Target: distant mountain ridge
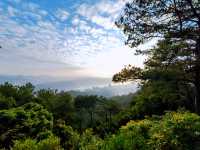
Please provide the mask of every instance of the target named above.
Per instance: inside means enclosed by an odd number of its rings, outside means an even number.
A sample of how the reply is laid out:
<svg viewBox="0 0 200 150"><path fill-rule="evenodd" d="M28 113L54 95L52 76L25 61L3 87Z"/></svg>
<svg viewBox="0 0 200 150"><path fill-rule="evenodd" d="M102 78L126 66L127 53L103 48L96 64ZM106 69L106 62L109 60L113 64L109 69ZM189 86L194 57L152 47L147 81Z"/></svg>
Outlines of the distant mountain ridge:
<svg viewBox="0 0 200 150"><path fill-rule="evenodd" d="M101 96L110 97L120 95L125 95L127 94L136 92L138 88L136 84L121 84L113 85L112 82L111 78L107 78L89 77L84 77L73 79L69 79L57 78L45 76L24 76L4 75L0 75L0 84L2 84L6 82L9 82L16 85L22 85L28 82L31 82L36 88L36 90L43 89L58 89L59 91L63 90L64 91L69 91L72 95L76 96L77 95L97 95Z"/></svg>
<svg viewBox="0 0 200 150"><path fill-rule="evenodd" d="M139 88L137 84L135 83L132 83L128 84L125 85L123 84L117 85L110 85L102 87L94 87L89 89L81 90L69 91L73 96L84 95L95 95L107 97L119 96L126 95L131 93L135 93Z"/></svg>
<svg viewBox="0 0 200 150"><path fill-rule="evenodd" d="M107 85L111 83L111 78L90 77L86 77L72 78L60 77L42 76L32 76L14 75L0 75L0 84L7 82L9 82L13 84L20 85L30 82L38 87L45 88L57 88L61 90L68 90L62 88L64 84L65 85L65 87L67 83L69 86L66 87L73 87L70 89L74 89L75 88L77 89L86 88L84 87L88 88L94 86L100 86Z"/></svg>
<svg viewBox="0 0 200 150"><path fill-rule="evenodd" d="M16 75L0 75L0 82L1 84L7 82L9 82L16 85L20 85L24 84L28 82L30 82L35 85L38 84L39 84L47 82L51 82L49 81L54 80L57 78L46 76L32 76Z"/></svg>
<svg viewBox="0 0 200 150"><path fill-rule="evenodd" d="M49 82L40 84L37 84L36 87L41 88L49 88L61 90L80 90L90 88L96 86L103 86L107 85L111 83L111 79L107 78L77 78L79 79L66 80L53 82Z"/></svg>

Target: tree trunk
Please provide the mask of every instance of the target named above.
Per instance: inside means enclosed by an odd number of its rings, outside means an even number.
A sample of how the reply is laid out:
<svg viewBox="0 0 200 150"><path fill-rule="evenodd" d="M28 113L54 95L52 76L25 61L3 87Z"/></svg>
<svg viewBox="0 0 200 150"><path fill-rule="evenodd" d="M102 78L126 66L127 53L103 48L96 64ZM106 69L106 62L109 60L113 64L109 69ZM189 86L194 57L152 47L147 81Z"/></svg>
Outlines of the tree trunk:
<svg viewBox="0 0 200 150"><path fill-rule="evenodd" d="M82 134L82 118L80 121L80 131Z"/></svg>
<svg viewBox="0 0 200 150"><path fill-rule="evenodd" d="M197 87L196 85L196 91L195 104L195 109L196 113L200 114L200 87Z"/></svg>
<svg viewBox="0 0 200 150"><path fill-rule="evenodd" d="M195 109L196 113L200 114L200 69L199 64L197 69L199 69L195 71L195 90L196 88L195 93Z"/></svg>
<svg viewBox="0 0 200 150"><path fill-rule="evenodd" d="M90 124L92 128L93 126L93 112L91 110L90 115Z"/></svg>
<svg viewBox="0 0 200 150"><path fill-rule="evenodd" d="M106 122L107 128L109 126L108 117L107 111L106 113Z"/></svg>
<svg viewBox="0 0 200 150"><path fill-rule="evenodd" d="M195 70L195 86L196 90L195 93L196 91L195 97L196 95L195 99L195 103L196 113L200 114L200 37L199 37L196 42L197 42L196 45L196 49L195 53L196 57Z"/></svg>
<svg viewBox="0 0 200 150"><path fill-rule="evenodd" d="M82 120L83 116L82 115L83 113L81 109L80 113L81 111L80 116L81 116L80 120L80 124L79 129L80 127L80 131L82 134Z"/></svg>
<svg viewBox="0 0 200 150"><path fill-rule="evenodd" d="M109 111L109 128L111 128L111 123L112 119L111 115L111 111Z"/></svg>

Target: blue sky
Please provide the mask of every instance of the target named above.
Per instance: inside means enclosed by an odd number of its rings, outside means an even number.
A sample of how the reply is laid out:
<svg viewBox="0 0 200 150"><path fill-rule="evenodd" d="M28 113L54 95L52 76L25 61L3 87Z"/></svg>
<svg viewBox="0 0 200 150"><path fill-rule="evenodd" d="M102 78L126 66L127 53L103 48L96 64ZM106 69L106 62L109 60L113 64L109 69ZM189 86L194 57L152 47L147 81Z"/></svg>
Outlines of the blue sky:
<svg viewBox="0 0 200 150"><path fill-rule="evenodd" d="M122 32L114 26L114 22L120 14L125 3L125 0L0 0L0 44L2 47L0 50L0 74L9 75L29 75L33 76L37 75L45 75L57 77L67 77L72 78L85 76L110 77L121 69L124 65L133 64L140 67L145 57L134 56L134 50L124 45L125 38Z"/></svg>

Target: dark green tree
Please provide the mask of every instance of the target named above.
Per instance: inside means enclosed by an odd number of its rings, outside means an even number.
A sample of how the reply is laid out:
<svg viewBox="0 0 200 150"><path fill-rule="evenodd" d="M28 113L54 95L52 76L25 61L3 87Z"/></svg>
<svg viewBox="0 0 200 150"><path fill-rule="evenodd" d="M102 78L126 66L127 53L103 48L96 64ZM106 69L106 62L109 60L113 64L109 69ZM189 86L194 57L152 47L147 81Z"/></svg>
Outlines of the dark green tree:
<svg viewBox="0 0 200 150"><path fill-rule="evenodd" d="M141 92L137 93L137 95L133 104L135 105L138 114L142 112L147 115L148 114L160 114L167 110L175 110L179 107L185 107L193 111L194 111L195 107L195 96L194 98L195 93L194 88L191 83L192 79L192 73L189 73L188 70L190 67L190 62L186 59L178 59L183 56L187 57L188 54L182 53L180 52L175 54L174 51L185 44L174 46L172 42L167 43L167 40L163 40L158 42L158 47L148 50L148 58L145 63L145 68L143 69L135 67L130 66L130 65L125 68L120 72L114 75L113 80L117 82L122 81L122 82L132 80L138 80L142 81L143 85Z"/></svg>
<svg viewBox="0 0 200 150"><path fill-rule="evenodd" d="M17 105L19 106L29 102L32 102L34 98L34 91L35 87L30 83L27 83L27 84L20 86L16 87L18 88L16 97L15 98Z"/></svg>
<svg viewBox="0 0 200 150"><path fill-rule="evenodd" d="M53 133L59 137L60 137L60 141L63 148L66 149L75 150L73 149L78 149L79 135L76 131L75 132L71 126L67 126L65 123L65 121L61 120L57 120L54 124L54 126Z"/></svg>
<svg viewBox="0 0 200 150"><path fill-rule="evenodd" d="M87 111L90 116L90 127L93 127L94 123L94 113L96 105L98 98L99 97L95 96L91 95L92 96L77 96L75 99L75 108L81 112L81 113L85 110Z"/></svg>
<svg viewBox="0 0 200 150"><path fill-rule="evenodd" d="M55 102L57 99L57 94L56 96L57 92L55 90L47 89L42 89L38 91L37 90L36 97L37 95L36 102L43 105L49 112L53 112L55 106Z"/></svg>
<svg viewBox="0 0 200 150"><path fill-rule="evenodd" d="M140 68L128 66L124 69L118 74L114 75L114 81L123 81L140 79L147 81L150 79L156 79L161 78L166 80L171 77L173 81L174 80L178 79L179 83L184 84L188 86L190 85L189 89L194 88L194 92L195 96L194 100L196 112L200 113L200 14L199 10L200 8L200 4L198 0L134 0L131 2L126 4L123 14L120 18L116 23L118 27L122 29L127 36L126 44L130 45L131 47L135 47L141 44L154 38L158 38L162 41L159 41L157 47L152 50L137 50L137 54L146 54L150 57L146 63L146 69L144 73Z"/></svg>
<svg viewBox="0 0 200 150"><path fill-rule="evenodd" d="M5 82L5 83L0 85L0 92L3 96L8 97L13 97L15 99L17 95L18 89L16 88L18 87L11 84L12 83Z"/></svg>
<svg viewBox="0 0 200 150"><path fill-rule="evenodd" d="M119 113L121 109L119 105L116 101L110 100L105 100L102 106L103 107L103 111L105 115L105 120L108 127L111 128L112 122L112 118L115 114Z"/></svg>
<svg viewBox="0 0 200 150"><path fill-rule="evenodd" d="M3 109L8 109L13 107L16 106L16 101L11 97L8 98L4 96L0 93L0 110Z"/></svg>
<svg viewBox="0 0 200 150"><path fill-rule="evenodd" d="M57 94L57 97L55 101L54 102L53 109L53 113L55 117L55 118L60 119L61 119L65 120L68 124L72 121L74 112L73 98L69 93L65 92L61 92Z"/></svg>
<svg viewBox="0 0 200 150"><path fill-rule="evenodd" d="M35 87L30 83L24 84L26 85L19 86L15 86L10 83L7 82L1 85L0 86L0 93L7 98L11 98L15 99L17 107L18 106L20 106L26 103L33 101L34 97L34 91Z"/></svg>

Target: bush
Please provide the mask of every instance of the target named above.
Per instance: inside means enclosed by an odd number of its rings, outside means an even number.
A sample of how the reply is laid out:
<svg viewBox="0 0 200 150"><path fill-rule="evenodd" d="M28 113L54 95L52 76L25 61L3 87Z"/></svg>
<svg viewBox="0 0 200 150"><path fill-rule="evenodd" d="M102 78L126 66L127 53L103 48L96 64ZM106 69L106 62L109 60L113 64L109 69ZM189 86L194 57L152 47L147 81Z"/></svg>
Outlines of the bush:
<svg viewBox="0 0 200 150"><path fill-rule="evenodd" d="M153 149L178 149L183 150L181 149L193 150L200 146L200 143L197 141L200 141L200 116L197 115L192 113L184 112L175 113L177 112L171 112L166 114L163 118L163 119L153 126L152 127L149 131L149 135L151 135L151 137L149 140L149 146L150 144Z"/></svg>
<svg viewBox="0 0 200 150"><path fill-rule="evenodd" d="M98 137L94 135L93 136L93 132L92 129L86 129L86 131L82 134L80 138L79 149L82 150L96 150L100 149L102 142L102 140Z"/></svg>
<svg viewBox="0 0 200 150"><path fill-rule="evenodd" d="M168 112L161 119L155 118L151 118L138 121L130 121L126 126L122 126L118 134L108 137L104 142L102 148L104 150L129 150L136 149L145 150L147 149L152 150L167 150L171 149L182 150L190 150L197 149L200 145L200 117L196 114L191 113L187 112Z"/></svg>
<svg viewBox="0 0 200 150"><path fill-rule="evenodd" d="M62 147L66 149L78 149L78 145L80 136L77 132L75 132L71 126L69 126L65 125L65 121L61 120L58 120L56 124L54 126L54 134L60 137Z"/></svg>
<svg viewBox="0 0 200 150"><path fill-rule="evenodd" d="M0 110L0 148L4 148L2 147L8 148L12 145L14 140L22 139L26 137L37 138L41 138L37 136L41 134L38 133L45 132L52 129L53 123L53 118L51 113L50 113L40 105L36 103L28 103L20 107L13 108L6 110Z"/></svg>
<svg viewBox="0 0 200 150"><path fill-rule="evenodd" d="M60 142L59 138L54 136L51 136L46 139L42 140L41 141L37 143L36 140L30 139L23 140L17 141L16 140L12 149L13 150L62 150L61 145L60 147Z"/></svg>
<svg viewBox="0 0 200 150"><path fill-rule="evenodd" d="M49 138L43 140L38 143L38 150L62 150L61 146L60 145L60 139L59 138L54 136L50 136Z"/></svg>
<svg viewBox="0 0 200 150"><path fill-rule="evenodd" d="M126 126L122 126L118 134L114 135L111 136L106 139L102 147L102 149L109 150L130 150L137 149L144 150L148 149L148 145L146 145L146 139L148 136L147 132L153 124L154 123L148 120L144 120L142 121L130 121Z"/></svg>
<svg viewBox="0 0 200 150"><path fill-rule="evenodd" d="M16 141L14 143L14 148L13 146L12 150L37 150L37 144L36 140L28 139L24 140Z"/></svg>

